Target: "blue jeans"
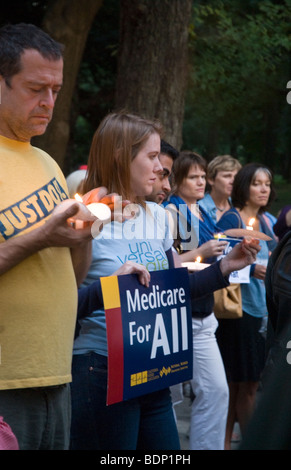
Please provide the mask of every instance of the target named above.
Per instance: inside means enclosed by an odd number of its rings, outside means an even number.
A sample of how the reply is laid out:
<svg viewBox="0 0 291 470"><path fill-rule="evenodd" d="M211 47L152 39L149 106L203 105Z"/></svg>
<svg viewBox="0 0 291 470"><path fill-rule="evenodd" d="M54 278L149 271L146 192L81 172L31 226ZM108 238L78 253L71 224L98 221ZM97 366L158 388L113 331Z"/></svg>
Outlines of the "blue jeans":
<svg viewBox="0 0 291 470"><path fill-rule="evenodd" d="M180 450L180 445L176 424L173 412L169 388L140 397L112 405L106 407L107 379L107 358L93 353L82 355L73 355L73 381L71 386L72 394L72 413L71 450L133 450L137 449L150 450Z"/></svg>

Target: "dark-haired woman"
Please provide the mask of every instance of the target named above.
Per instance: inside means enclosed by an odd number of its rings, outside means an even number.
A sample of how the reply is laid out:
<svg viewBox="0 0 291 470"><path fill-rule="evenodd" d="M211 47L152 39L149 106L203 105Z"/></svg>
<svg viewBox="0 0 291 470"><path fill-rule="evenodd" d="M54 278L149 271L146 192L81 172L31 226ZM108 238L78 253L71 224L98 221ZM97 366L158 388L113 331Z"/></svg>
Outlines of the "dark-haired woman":
<svg viewBox="0 0 291 470"><path fill-rule="evenodd" d="M229 385L230 397L225 448L230 450L231 438L234 424L237 419L242 433L243 433L254 409L256 394L264 365L265 355L264 322L267 312L264 281L269 255L274 248L276 243L263 215L266 209L274 197L274 192L271 172L267 167L254 163L246 165L238 172L234 181L232 196L233 207L223 215L218 223L221 230L233 228L245 228L250 225L251 219L255 219L253 229L266 233L272 238L272 242L260 241L261 250L257 257L256 264L251 267L250 282L241 285L242 297L243 317L239 319L220 320L217 332L217 338L223 358Z"/></svg>

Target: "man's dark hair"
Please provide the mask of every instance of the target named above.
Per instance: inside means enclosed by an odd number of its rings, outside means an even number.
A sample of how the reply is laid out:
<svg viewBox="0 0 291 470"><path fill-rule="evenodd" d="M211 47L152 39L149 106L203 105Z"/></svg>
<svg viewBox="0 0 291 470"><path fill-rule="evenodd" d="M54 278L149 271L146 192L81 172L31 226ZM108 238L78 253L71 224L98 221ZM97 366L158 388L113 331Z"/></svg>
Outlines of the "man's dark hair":
<svg viewBox="0 0 291 470"><path fill-rule="evenodd" d="M163 140L161 140L161 152L159 153L165 154L169 156L174 160L177 158L178 158L179 154L178 150L177 150L167 142Z"/></svg>
<svg viewBox="0 0 291 470"><path fill-rule="evenodd" d="M45 58L51 60L58 60L62 58L64 49L63 45L54 40L46 33L43 30L32 24L21 23L13 25L5 25L0 28L0 75L4 78L7 85L9 86L11 77L21 71L21 57L25 50L32 49L36 50Z"/></svg>

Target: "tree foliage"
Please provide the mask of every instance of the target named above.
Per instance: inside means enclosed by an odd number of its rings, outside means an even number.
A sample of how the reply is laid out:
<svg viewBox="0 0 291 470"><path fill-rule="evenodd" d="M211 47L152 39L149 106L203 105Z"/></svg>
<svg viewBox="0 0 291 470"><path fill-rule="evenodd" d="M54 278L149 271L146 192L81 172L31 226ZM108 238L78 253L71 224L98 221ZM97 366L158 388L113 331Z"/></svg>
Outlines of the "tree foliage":
<svg viewBox="0 0 291 470"><path fill-rule="evenodd" d="M171 126L171 122L165 118L170 115L176 126L183 126L183 147L197 150L209 159L216 154L230 153L244 162L256 159L267 164L278 173L291 180L291 105L286 102L287 84L291 79L291 0L192 0L192 21L189 28L190 74L185 103L185 114L178 114L172 105L169 81L164 88L160 85L165 77L172 77L172 89L179 88L179 82L176 78L180 67L174 68L173 61L166 60L173 46L173 42L165 29L170 20L168 16L156 15L151 26L153 33L149 40L153 54L148 56L149 68L137 73L135 82L145 88L145 80L150 79L152 84L142 96L139 110L146 109L150 101L157 103L159 117ZM105 114L115 108L118 102L115 91L122 88L122 73L117 86L119 64L117 59L122 47L123 36L119 44L120 23L124 31L130 24L130 11L124 9L122 18L120 17L120 0L104 0L95 17L93 12L86 20L89 28L82 37L86 39L74 70L74 74L78 72L72 83L69 114L64 115L69 130L65 164L61 165L67 173L86 161L93 132ZM10 0L1 6L0 23L30 22L42 26L55 11L51 26L60 39L71 23L73 41L68 34L66 41L74 51L73 43L81 45L76 31L84 10L89 3L94 6L94 0L90 0L84 5L73 0ZM143 5L144 11L154 3L161 4L161 0L130 0L131 7ZM188 4L188 0L163 0L170 7L174 4ZM130 61L131 69L135 75L142 60ZM129 83L125 82L128 98L122 100L128 103L131 97ZM137 24L147 20L146 15L136 16ZM59 132L54 131L49 141L58 138ZM164 46L166 37L168 42L168 50ZM134 91L136 97L139 91L137 86ZM128 0L123 0L122 4L127 5ZM76 22L70 23L74 15ZM61 3L66 8L61 11ZM151 77L146 77L149 69Z"/></svg>
<svg viewBox="0 0 291 470"><path fill-rule="evenodd" d="M290 21L291 5L289 1L275 2L269 1L210 0L194 2L193 11L193 21L191 29L191 83L187 94L186 111L184 126L184 146L196 148L209 158L219 153L231 153L243 161L256 160L263 161L275 169L282 169L290 158L290 139L286 134L286 128L290 122L290 112L286 100L286 85L290 76L290 60L291 38ZM280 162L281 168L274 168L274 161Z"/></svg>

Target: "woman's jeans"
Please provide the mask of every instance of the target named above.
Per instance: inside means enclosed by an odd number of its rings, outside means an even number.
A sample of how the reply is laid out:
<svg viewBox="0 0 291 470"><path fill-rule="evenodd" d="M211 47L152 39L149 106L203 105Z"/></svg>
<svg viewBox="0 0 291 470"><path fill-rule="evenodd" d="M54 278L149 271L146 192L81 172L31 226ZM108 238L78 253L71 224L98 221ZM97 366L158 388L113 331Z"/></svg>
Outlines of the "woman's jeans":
<svg viewBox="0 0 291 470"><path fill-rule="evenodd" d="M150 450L179 450L180 446L176 424L173 412L169 388L116 404L106 406L107 381L107 358L94 353L89 354L79 355L73 355L72 410L71 450L133 450L137 449Z"/></svg>

